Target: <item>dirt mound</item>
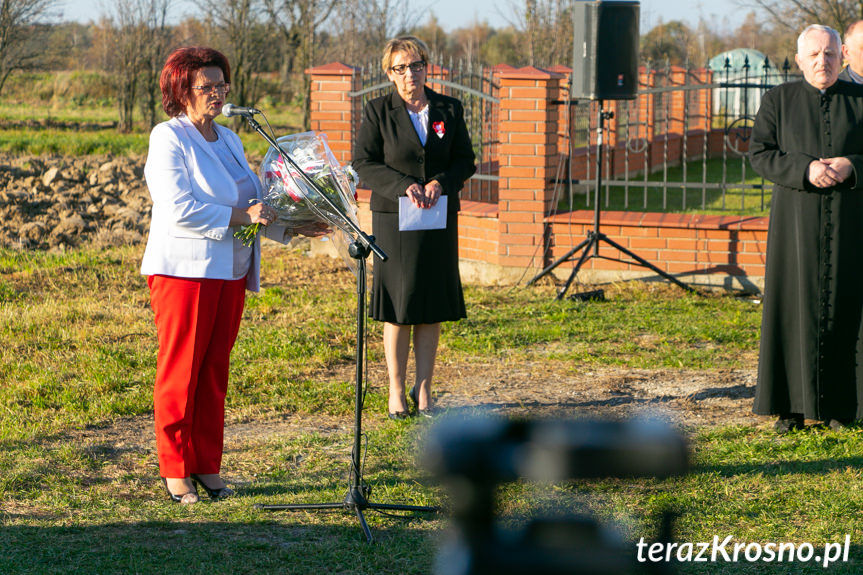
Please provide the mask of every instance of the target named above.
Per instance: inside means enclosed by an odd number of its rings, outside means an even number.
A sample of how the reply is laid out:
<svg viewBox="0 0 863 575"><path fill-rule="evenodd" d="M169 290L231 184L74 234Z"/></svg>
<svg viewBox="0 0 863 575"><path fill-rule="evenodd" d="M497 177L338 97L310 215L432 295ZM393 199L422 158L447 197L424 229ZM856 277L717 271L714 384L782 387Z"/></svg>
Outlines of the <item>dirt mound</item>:
<svg viewBox="0 0 863 575"><path fill-rule="evenodd" d="M143 177L144 157L85 156L81 157L13 156L3 153L0 157L0 245L11 248L51 250L91 243L98 245L119 245L144 241L149 227L151 200Z"/></svg>

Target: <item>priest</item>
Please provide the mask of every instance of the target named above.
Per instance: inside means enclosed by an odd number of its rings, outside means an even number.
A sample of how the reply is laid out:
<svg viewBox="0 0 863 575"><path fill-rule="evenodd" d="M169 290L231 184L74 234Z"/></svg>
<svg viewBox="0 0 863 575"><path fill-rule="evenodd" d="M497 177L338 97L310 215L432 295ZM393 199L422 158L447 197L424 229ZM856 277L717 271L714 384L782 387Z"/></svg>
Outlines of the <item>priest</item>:
<svg viewBox="0 0 863 575"><path fill-rule="evenodd" d="M799 35L796 61L805 79L780 85L765 93L751 133L750 158L755 171L775 184L771 201L755 413L779 416L774 428L781 433L804 427L804 419L817 420L836 430L862 417L861 400L863 396L863 86L838 80L842 54L839 34L827 26L811 25Z"/></svg>

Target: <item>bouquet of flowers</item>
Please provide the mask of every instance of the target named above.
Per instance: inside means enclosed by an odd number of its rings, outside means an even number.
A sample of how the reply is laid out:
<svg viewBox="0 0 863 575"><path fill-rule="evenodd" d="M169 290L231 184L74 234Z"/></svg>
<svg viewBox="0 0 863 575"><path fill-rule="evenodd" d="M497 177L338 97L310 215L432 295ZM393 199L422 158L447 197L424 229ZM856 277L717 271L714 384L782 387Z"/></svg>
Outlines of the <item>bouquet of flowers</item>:
<svg viewBox="0 0 863 575"><path fill-rule="evenodd" d="M277 143L293 162L289 162L277 151L270 147L261 165L260 175L264 190L263 202L274 209L278 215L276 222L292 228L319 221L323 221L350 238L350 227L345 218L357 224L356 184L358 179L351 167L343 168L335 158L327 143L325 135L310 131L278 138ZM260 223L243 226L235 235L246 245L252 245L261 228ZM316 185L311 185L299 171L300 169ZM344 237L339 237L346 245L350 242Z"/></svg>

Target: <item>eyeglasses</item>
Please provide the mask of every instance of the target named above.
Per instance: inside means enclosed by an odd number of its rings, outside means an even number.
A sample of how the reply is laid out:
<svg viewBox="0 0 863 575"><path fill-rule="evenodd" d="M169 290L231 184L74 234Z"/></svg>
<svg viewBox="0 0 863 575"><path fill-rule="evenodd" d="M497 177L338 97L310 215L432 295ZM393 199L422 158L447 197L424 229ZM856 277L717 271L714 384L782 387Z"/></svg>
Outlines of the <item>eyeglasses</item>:
<svg viewBox="0 0 863 575"><path fill-rule="evenodd" d="M218 92L226 94L230 91L230 83L220 83L214 85L192 86L191 85L191 89L199 91L202 95L209 95L215 92Z"/></svg>
<svg viewBox="0 0 863 575"><path fill-rule="evenodd" d="M425 70L427 63L422 60L418 60L406 65L404 64L389 67L391 68L389 69L399 75L404 75L409 67L412 72L417 73Z"/></svg>

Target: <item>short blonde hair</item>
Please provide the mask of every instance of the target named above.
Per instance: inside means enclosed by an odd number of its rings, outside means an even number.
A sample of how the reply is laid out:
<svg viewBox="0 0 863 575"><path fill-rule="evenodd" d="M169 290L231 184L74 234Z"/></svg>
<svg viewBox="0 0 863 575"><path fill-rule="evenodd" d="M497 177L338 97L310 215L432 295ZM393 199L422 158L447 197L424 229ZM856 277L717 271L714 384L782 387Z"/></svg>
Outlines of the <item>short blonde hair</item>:
<svg viewBox="0 0 863 575"><path fill-rule="evenodd" d="M393 58L396 53L404 53L415 54L421 58L424 62L428 62L428 48L426 44L418 38L413 36L406 35L394 38L388 41L384 48L381 65L384 72L388 72L392 64Z"/></svg>

